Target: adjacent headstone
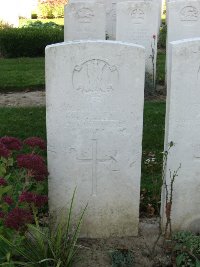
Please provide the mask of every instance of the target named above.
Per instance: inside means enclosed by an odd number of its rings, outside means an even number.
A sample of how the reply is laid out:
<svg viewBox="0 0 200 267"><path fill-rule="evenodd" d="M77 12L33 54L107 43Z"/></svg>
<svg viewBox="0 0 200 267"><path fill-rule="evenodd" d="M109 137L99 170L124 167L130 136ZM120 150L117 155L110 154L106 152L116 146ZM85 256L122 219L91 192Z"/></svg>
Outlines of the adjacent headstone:
<svg viewBox="0 0 200 267"><path fill-rule="evenodd" d="M200 38L195 39L190 39L182 41L176 41L169 44L170 53L169 66L170 71L168 77L168 89L167 104L166 125L165 150L171 141L176 144L170 149L166 167L166 181L168 185L168 192L170 197L171 188L170 187L170 174L177 170L181 163L181 167L175 180L172 192L173 196L173 200L171 218L173 231L180 230L190 230L200 232L200 133L200 47ZM163 188L162 205L163 228L166 222L165 217L166 193ZM197 17L190 14L190 23L192 23L191 19ZM183 23L189 23L183 21Z"/></svg>
<svg viewBox="0 0 200 267"><path fill-rule="evenodd" d="M198 0L179 0L175 1L169 1L167 7L167 16L168 32L167 34L168 42L170 42L184 39L200 37L200 1Z"/></svg>
<svg viewBox="0 0 200 267"><path fill-rule="evenodd" d="M149 73L149 77L155 81L156 70L157 48L157 41L158 13L157 6L154 2L150 1L128 1L126 2L122 2L117 5L117 30L116 39L122 41L130 42L144 46L146 50L146 72Z"/></svg>
<svg viewBox="0 0 200 267"><path fill-rule="evenodd" d="M91 2L93 1L77 2L73 2L73 1L65 6L65 16L64 39L65 41L74 40L93 40L98 39L105 40L106 35L105 30L106 17L105 16L105 9L104 5Z"/></svg>
<svg viewBox="0 0 200 267"><path fill-rule="evenodd" d="M19 0L9 0L3 1L5 0L0 0L0 21L2 21L13 27L18 27L19 25L19 11L18 6L19 8Z"/></svg>
<svg viewBox="0 0 200 267"><path fill-rule="evenodd" d="M88 204L83 223L81 237L100 238L114 236L133 236L138 234L140 187L142 138L144 85L145 53L144 48L134 45L109 41L82 41L80 42L69 42L48 46L46 50L46 82L47 106L48 165L50 174L49 183L49 199L50 211L60 217L62 209L69 208L72 195L75 188L77 189L73 210L76 218L80 215L81 208Z"/></svg>
<svg viewBox="0 0 200 267"><path fill-rule="evenodd" d="M167 26L168 24L167 33L167 45L166 43L167 50L166 69L165 82L167 82L167 73L170 72L169 67L170 50L168 48L168 44L169 42L181 40L191 38L196 38L200 37L200 1L198 0L182 0L170 1L168 0L167 7Z"/></svg>

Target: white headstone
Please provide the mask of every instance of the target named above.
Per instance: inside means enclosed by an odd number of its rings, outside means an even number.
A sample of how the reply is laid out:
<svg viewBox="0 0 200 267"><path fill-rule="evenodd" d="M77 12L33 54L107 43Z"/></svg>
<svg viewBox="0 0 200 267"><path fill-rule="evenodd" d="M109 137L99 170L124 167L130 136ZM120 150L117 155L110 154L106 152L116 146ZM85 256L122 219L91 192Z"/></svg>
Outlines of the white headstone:
<svg viewBox="0 0 200 267"><path fill-rule="evenodd" d="M175 180L173 191L173 199L171 219L172 221L172 230L186 230L200 231L200 133L200 48L200 38L196 39L190 39L182 41L176 41L169 44L169 49L171 50L169 63L170 67L170 72L168 78L167 115L166 113L166 125L165 148L167 148L167 144L172 141L175 145L171 149L169 153L166 169L166 179L168 186L170 183L170 170L172 173L176 171L181 163L181 167ZM165 199L166 195L163 191L162 211L163 225L165 228ZM168 189L170 196L170 185Z"/></svg>
<svg viewBox="0 0 200 267"><path fill-rule="evenodd" d="M166 44L167 49L166 72L166 77L168 72L170 72L169 67L169 58L171 57L170 52L168 48L168 44L169 42L181 40L191 38L196 38L200 37L200 0L178 0L174 1L168 1L167 6L167 45ZM167 77L165 78L166 82L167 82Z"/></svg>
<svg viewBox="0 0 200 267"><path fill-rule="evenodd" d="M104 5L96 3L91 2L71 2L65 6L65 16L64 39L65 41L74 40L93 40L98 39L105 40L106 37L105 28L106 19L105 14L105 9Z"/></svg>
<svg viewBox="0 0 200 267"><path fill-rule="evenodd" d="M170 42L184 39L200 37L200 1L198 0L177 0L175 1L169 1L167 6L168 32L167 34L168 42Z"/></svg>
<svg viewBox="0 0 200 267"><path fill-rule="evenodd" d="M144 46L146 50L146 70L151 76L153 79L153 72L155 78L156 72L157 46L157 40L158 18L158 11L157 6L154 2L150 1L142 1L132 1L122 2L117 5L117 28L116 39L122 41L130 42Z"/></svg>
<svg viewBox="0 0 200 267"><path fill-rule="evenodd" d="M95 238L115 236L130 236L137 235L138 231L140 188L141 162L143 115L144 81L144 71L145 59L144 50L141 46L109 41L82 41L80 42L71 42L48 46L46 50L46 75L47 109L48 160L50 176L49 181L49 188L50 210L60 216L62 208L69 208L73 190L77 187L75 202L73 210L77 218L80 214L80 210L88 203L87 211L84 218L81 236Z"/></svg>
<svg viewBox="0 0 200 267"><path fill-rule="evenodd" d="M133 1L137 1L150 2L154 4L155 6L156 4L158 15L158 24L157 22L158 30L158 35L159 33L161 24L161 20L162 6L162 0L131 0ZM152 15L153 18L154 13L150 14Z"/></svg>
<svg viewBox="0 0 200 267"><path fill-rule="evenodd" d="M106 29L107 39L112 40L116 40L116 7L118 3L122 2L126 2L128 0L82 0L82 1L87 3L90 2L95 2L100 3L105 5L106 15ZM152 2L156 4L157 6L157 10L159 15L156 17L158 17L158 21L156 24L158 28L158 32L159 31L161 16L160 17L161 9L161 0L144 0L142 1ZM81 0L69 0L70 3L76 3L81 2ZM136 0L131 0L131 1L135 1ZM152 16L153 18L153 13ZM156 34L158 33L157 31Z"/></svg>
<svg viewBox="0 0 200 267"><path fill-rule="evenodd" d="M19 0L9 0L3 1L5 0L0 0L0 21L2 21L10 25L10 26L17 27L19 26L19 8L18 10L19 4Z"/></svg>

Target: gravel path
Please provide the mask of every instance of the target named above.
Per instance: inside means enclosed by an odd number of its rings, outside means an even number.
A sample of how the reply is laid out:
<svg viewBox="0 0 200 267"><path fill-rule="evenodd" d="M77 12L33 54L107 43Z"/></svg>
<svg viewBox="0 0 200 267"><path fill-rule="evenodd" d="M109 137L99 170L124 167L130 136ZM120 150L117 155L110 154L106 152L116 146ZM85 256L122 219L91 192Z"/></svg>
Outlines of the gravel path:
<svg viewBox="0 0 200 267"><path fill-rule="evenodd" d="M28 92L4 93L0 93L0 107L18 107L37 106L45 106L45 92L43 91L36 91L32 92Z"/></svg>

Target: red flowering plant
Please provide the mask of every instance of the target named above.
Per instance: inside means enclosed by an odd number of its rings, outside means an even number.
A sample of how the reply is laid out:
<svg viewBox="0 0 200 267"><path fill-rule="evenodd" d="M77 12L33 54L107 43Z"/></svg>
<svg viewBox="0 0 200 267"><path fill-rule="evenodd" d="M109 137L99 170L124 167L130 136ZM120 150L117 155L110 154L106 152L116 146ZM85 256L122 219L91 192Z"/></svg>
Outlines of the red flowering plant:
<svg viewBox="0 0 200 267"><path fill-rule="evenodd" d="M47 193L47 178L48 174L45 159L41 154L46 152L46 145L45 141L38 137L29 137L23 141L17 138L4 136L6 137L0 137L0 232L4 231L5 227L18 232L23 232L26 228L26 224L34 222L39 224L38 220L47 210L47 204L48 200Z"/></svg>

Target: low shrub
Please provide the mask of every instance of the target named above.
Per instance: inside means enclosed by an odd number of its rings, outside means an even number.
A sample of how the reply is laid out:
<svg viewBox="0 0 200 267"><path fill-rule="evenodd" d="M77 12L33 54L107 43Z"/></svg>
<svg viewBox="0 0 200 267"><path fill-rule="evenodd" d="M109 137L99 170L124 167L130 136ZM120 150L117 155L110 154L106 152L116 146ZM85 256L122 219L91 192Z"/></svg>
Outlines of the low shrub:
<svg viewBox="0 0 200 267"><path fill-rule="evenodd" d="M59 28L51 29L53 28L42 28L34 27L32 28L17 28L0 30L0 54L4 57L8 57L12 58L19 57L35 57L44 56L45 48L48 45L56 43L63 42L64 38L64 33L63 29Z"/></svg>
<svg viewBox="0 0 200 267"><path fill-rule="evenodd" d="M186 266L195 267L199 267L200 265L200 236L190 232L183 231L181 232L174 233L173 240L175 243L173 250L176 260L176 266L179 267Z"/></svg>
<svg viewBox="0 0 200 267"><path fill-rule="evenodd" d="M21 27L26 28L40 28L55 29L62 29L60 30L64 29L64 26L63 25L59 25L54 22L51 21L43 23L42 21L38 20L34 21L35 22L31 21L28 21L27 24L26 24Z"/></svg>

